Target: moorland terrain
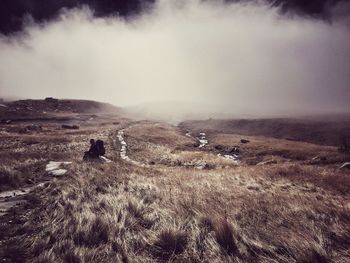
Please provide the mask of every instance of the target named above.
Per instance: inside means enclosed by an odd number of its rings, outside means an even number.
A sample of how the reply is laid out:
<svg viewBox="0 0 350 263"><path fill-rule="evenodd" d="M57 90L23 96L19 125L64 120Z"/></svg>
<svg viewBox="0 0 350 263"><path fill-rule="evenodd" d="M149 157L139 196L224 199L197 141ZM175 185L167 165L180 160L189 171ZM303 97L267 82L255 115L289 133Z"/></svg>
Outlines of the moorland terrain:
<svg viewBox="0 0 350 263"><path fill-rule="evenodd" d="M226 120L186 121L177 125L151 120L136 120L129 117L119 108L91 101L58 100L50 98L45 100L26 100L0 104L0 258L2 262L302 262L350 262L350 171L344 164L350 161L346 146L339 138L349 133L347 122L341 121L316 122L278 119L252 120ZM105 141L106 155L110 162L81 160L91 138ZM61 165L67 173L55 176L45 169L50 162L68 162Z"/></svg>

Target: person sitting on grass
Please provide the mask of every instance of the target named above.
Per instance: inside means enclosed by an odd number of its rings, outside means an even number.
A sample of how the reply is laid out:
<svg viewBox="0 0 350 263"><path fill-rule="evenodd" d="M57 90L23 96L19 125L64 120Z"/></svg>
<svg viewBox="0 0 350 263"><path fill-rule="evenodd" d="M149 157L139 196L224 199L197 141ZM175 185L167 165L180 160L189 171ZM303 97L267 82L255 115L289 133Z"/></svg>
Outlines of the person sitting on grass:
<svg viewBox="0 0 350 263"><path fill-rule="evenodd" d="M90 139L90 148L84 155L83 160L99 159L99 157L104 155L105 153L104 142L101 140L97 140L96 143L94 139Z"/></svg>

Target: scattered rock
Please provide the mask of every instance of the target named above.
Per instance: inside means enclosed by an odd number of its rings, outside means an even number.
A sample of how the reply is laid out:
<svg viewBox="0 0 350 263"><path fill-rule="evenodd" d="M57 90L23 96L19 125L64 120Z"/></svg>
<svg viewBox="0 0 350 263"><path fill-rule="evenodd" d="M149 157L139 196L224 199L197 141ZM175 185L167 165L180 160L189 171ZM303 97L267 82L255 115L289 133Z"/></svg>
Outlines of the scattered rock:
<svg viewBox="0 0 350 263"><path fill-rule="evenodd" d="M204 147L208 144L208 140L206 138L206 134L204 132L200 132L202 133L199 133L199 137L197 137L197 138L199 142L200 143L199 148L203 148Z"/></svg>
<svg viewBox="0 0 350 263"><path fill-rule="evenodd" d="M0 122L7 124L11 124L12 122L12 120L3 120Z"/></svg>
<svg viewBox="0 0 350 263"><path fill-rule="evenodd" d="M67 170L65 169L56 169L58 170L49 171L48 174L54 176L61 176L66 174L67 172Z"/></svg>
<svg viewBox="0 0 350 263"><path fill-rule="evenodd" d="M42 127L41 125L31 124L33 125L29 125L25 127L19 129L18 132L21 133L25 133L23 134L33 132L38 132L42 131Z"/></svg>
<svg viewBox="0 0 350 263"><path fill-rule="evenodd" d="M190 167L202 170L203 169L209 169L209 166L205 161L201 160L194 160L192 161L183 163L183 166L188 167Z"/></svg>
<svg viewBox="0 0 350 263"><path fill-rule="evenodd" d="M272 164L276 164L278 162L275 160L266 160L268 161L263 161L258 163L257 166L268 165Z"/></svg>
<svg viewBox="0 0 350 263"><path fill-rule="evenodd" d="M251 142L250 141L246 139L241 139L241 141L240 142L244 144Z"/></svg>
<svg viewBox="0 0 350 263"><path fill-rule="evenodd" d="M350 162L346 162L342 165L341 165L340 169L350 169Z"/></svg>
<svg viewBox="0 0 350 263"><path fill-rule="evenodd" d="M207 163L204 161L198 161L194 163L194 167L197 169L201 169L199 170L205 169L209 167Z"/></svg>
<svg viewBox="0 0 350 263"><path fill-rule="evenodd" d="M315 161L319 159L321 157L317 156L314 156L316 157L313 157L311 161Z"/></svg>
<svg viewBox="0 0 350 263"><path fill-rule="evenodd" d="M239 146L227 147L226 147L222 145L215 145L214 148L220 152L216 155L219 157L221 157L225 159L230 160L237 164L238 164L238 162L240 151Z"/></svg>
<svg viewBox="0 0 350 263"><path fill-rule="evenodd" d="M77 125L69 125L63 124L62 127L64 129L78 129L81 128Z"/></svg>
<svg viewBox="0 0 350 263"><path fill-rule="evenodd" d="M236 155L240 154L240 150L239 146L236 146L232 147L232 149L230 151L231 154L236 154Z"/></svg>
<svg viewBox="0 0 350 263"><path fill-rule="evenodd" d="M27 129L30 131L42 131L42 126L40 125L33 124L31 125L26 126L26 130Z"/></svg>
<svg viewBox="0 0 350 263"><path fill-rule="evenodd" d="M321 164L327 161L327 158L323 156L316 156L312 158L310 162L310 164Z"/></svg>
<svg viewBox="0 0 350 263"><path fill-rule="evenodd" d="M117 136L119 141L121 145L120 156L123 160L127 160L130 158L127 155L127 143L125 141L123 135L124 137L124 132L125 131L121 130L119 131Z"/></svg>
<svg viewBox="0 0 350 263"><path fill-rule="evenodd" d="M63 165L67 165L73 163L71 162L59 162L51 161L46 165L46 169L45 169L48 173L49 175L56 176L61 176L67 173L67 170L65 169L61 169L62 164Z"/></svg>
<svg viewBox="0 0 350 263"><path fill-rule="evenodd" d="M104 156L99 156L99 159L103 162L107 163L111 163L112 161Z"/></svg>
<svg viewBox="0 0 350 263"><path fill-rule="evenodd" d="M248 186L247 187L248 190L260 191L260 187L257 185L250 185Z"/></svg>
<svg viewBox="0 0 350 263"><path fill-rule="evenodd" d="M58 103L59 101L60 100L51 97L47 97L46 99L45 97L45 102L54 103Z"/></svg>
<svg viewBox="0 0 350 263"><path fill-rule="evenodd" d="M234 154L232 155L227 154L223 154L223 155L219 153L219 154L216 156L221 157L228 160L232 161L237 164L238 164L238 160L239 156Z"/></svg>

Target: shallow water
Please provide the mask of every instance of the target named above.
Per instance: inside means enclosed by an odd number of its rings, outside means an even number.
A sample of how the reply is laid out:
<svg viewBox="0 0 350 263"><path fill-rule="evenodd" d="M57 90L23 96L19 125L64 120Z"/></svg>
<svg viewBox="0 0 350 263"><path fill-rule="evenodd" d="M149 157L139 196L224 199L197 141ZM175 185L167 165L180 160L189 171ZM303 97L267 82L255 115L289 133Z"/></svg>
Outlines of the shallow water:
<svg viewBox="0 0 350 263"><path fill-rule="evenodd" d="M42 183L39 184L34 186L17 189L8 191L1 192L0 195L0 216L4 215L13 207L26 202L25 197L25 196L33 190L38 187L40 187L44 184Z"/></svg>

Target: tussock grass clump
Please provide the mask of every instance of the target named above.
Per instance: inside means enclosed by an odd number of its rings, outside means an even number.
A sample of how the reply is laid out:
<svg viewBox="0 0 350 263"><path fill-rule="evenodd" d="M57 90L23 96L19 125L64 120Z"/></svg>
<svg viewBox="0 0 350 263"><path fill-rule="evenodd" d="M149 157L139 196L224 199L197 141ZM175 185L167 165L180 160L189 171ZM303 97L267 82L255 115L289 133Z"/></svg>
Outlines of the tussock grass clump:
<svg viewBox="0 0 350 263"><path fill-rule="evenodd" d="M155 221L155 220L150 217L150 214L153 212L151 208L145 206L141 203L137 203L133 201L130 200L126 206L126 210L130 216L132 216L136 221L139 226L149 229L150 228L154 225Z"/></svg>
<svg viewBox="0 0 350 263"><path fill-rule="evenodd" d="M183 253L186 248L188 241L188 237L186 233L182 231L178 230L173 230L167 229L169 230L164 230L158 235L157 240L156 240L151 248L151 251L153 255L160 259L167 260L180 254Z"/></svg>
<svg viewBox="0 0 350 263"><path fill-rule="evenodd" d="M304 257L297 262L304 263L326 263L330 262L328 257L325 255L314 249L313 249L310 251L305 255L302 256Z"/></svg>
<svg viewBox="0 0 350 263"><path fill-rule="evenodd" d="M23 184L23 178L22 178L17 174L11 173L10 171L6 170L2 167L0 169L0 191L12 188L15 188Z"/></svg>
<svg viewBox="0 0 350 263"><path fill-rule="evenodd" d="M234 231L232 226L227 220L223 219L218 221L217 221L215 226L214 229L215 233L215 237L217 241L223 250L229 255L235 255L239 252L238 249L234 236Z"/></svg>
<svg viewBox="0 0 350 263"><path fill-rule="evenodd" d="M93 247L98 246L102 244L106 244L109 240L109 236L111 231L110 229L110 225L102 219L98 217L93 221L93 222L91 226L88 230L82 231L82 230L77 232L74 237L74 243L80 246L84 246Z"/></svg>
<svg viewBox="0 0 350 263"><path fill-rule="evenodd" d="M199 220L199 227L205 232L209 232L214 230L214 223L212 219L208 216L202 216Z"/></svg>

